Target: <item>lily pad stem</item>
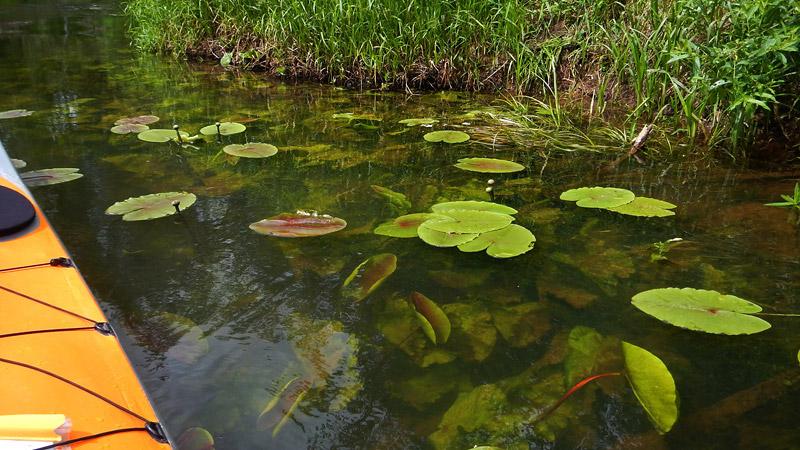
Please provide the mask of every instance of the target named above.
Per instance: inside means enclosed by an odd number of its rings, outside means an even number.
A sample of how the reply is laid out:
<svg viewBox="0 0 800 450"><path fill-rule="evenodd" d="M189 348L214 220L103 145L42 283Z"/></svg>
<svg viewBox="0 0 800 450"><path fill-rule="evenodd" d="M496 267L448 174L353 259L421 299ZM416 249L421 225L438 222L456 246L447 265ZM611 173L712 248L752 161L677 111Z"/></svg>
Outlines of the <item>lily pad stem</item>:
<svg viewBox="0 0 800 450"><path fill-rule="evenodd" d="M767 316L771 316L790 317L800 317L800 314L780 313L751 313L752 315Z"/></svg>
<svg viewBox="0 0 800 450"><path fill-rule="evenodd" d="M179 145L180 144L184 143L183 142L180 132L178 131L179 129L179 125L175 124L174 126L173 124L173 128L176 132Z"/></svg>
<svg viewBox="0 0 800 450"><path fill-rule="evenodd" d="M176 212L176 213L180 213L180 207L179 209L180 202L179 200L175 200L172 202L172 206L175 208Z"/></svg>
<svg viewBox="0 0 800 450"><path fill-rule="evenodd" d="M221 136L220 127L221 126L220 122L216 122L215 124L216 126L218 138L219 137Z"/></svg>
<svg viewBox="0 0 800 450"><path fill-rule="evenodd" d="M608 373L592 376L581 381L564 394L556 403L547 408L540 414L530 422L528 424L528 428L532 427L555 411L566 399L583 386L592 381L599 378L609 376L621 375L620 371L619 372Z"/></svg>

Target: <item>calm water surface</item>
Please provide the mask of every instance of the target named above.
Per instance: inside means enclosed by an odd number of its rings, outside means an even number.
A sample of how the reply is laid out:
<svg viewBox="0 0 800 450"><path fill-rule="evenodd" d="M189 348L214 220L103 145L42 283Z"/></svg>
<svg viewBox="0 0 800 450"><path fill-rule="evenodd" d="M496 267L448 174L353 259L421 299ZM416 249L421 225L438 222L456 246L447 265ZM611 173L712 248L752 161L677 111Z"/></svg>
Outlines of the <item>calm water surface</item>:
<svg viewBox="0 0 800 450"><path fill-rule="evenodd" d="M37 112L28 117L0 121L0 138L11 155L27 162L26 170L79 167L83 178L33 191L123 338L136 369L173 441L192 426L211 431L218 449L432 449L465 449L493 442L509 449L629 448L776 449L800 448L797 423L799 319L771 317L772 329L753 336L718 336L677 329L632 308L630 297L647 289L672 286L713 289L757 302L770 312L800 313L798 228L792 225L787 210L761 206L791 191L800 173L790 166L758 168L707 161L625 162L611 172L598 172L615 157L586 152L565 153L508 141L509 128L491 116L503 113L496 98L457 94L406 95L350 92L323 85L290 85L209 65L176 62L132 51L124 34L125 22L117 5L75 2L34 4L0 0L0 110L24 108ZM497 176L495 200L520 210L515 219L538 237L533 251L507 260L373 234L372 228L401 214L370 187L377 184L407 195L411 212L427 212L432 204L452 200L490 200L484 189L489 176L453 168L457 159L478 156L509 158L528 166L525 172ZM660 438L623 377L609 377L585 387L533 429L524 425L583 377L620 369L619 339L641 346L661 358L674 376L680 396L680 417L672 431ZM581 208L557 199L563 190L590 185L621 187L679 205L673 218L640 218ZM250 118L245 133L184 148L174 144L154 144L108 131L117 119L147 114L162 118L153 128L177 125L191 133L215 121ZM346 219L347 229L321 238L289 239L259 235L248 228L249 223L302 208ZM196 193L198 202L178 217L131 223L103 213L108 206L126 198L170 190ZM398 259L396 271L364 300L355 303L340 293L345 279L361 262L378 253L394 253ZM407 302L412 291L422 292L446 311L454 328L446 345L433 346L427 339ZM398 119L433 116L441 121L431 129L459 129L474 135L469 142L450 146L425 142L422 137L430 128L404 127ZM235 161L220 151L224 144L264 141L281 149L272 158ZM669 262L651 262L652 243L677 237L688 241L668 252ZM360 128L334 114L369 114L382 119L377 130ZM283 398L271 412L259 417L275 395Z"/></svg>

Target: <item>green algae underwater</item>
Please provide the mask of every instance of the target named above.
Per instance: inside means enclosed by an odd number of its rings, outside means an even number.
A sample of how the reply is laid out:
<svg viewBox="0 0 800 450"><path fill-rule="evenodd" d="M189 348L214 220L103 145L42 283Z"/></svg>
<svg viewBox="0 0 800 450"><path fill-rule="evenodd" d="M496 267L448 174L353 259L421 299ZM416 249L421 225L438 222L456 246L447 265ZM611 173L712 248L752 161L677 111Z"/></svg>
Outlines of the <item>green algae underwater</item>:
<svg viewBox="0 0 800 450"><path fill-rule="evenodd" d="M708 334L663 323L631 302L636 295L660 288L687 287L739 297L770 313L797 313L799 233L789 210L765 206L792 190L800 173L794 165L729 165L724 161L679 159L646 147L647 165L628 160L601 171L628 149L627 141L604 140L593 151L577 136L560 148L532 138L495 97L457 93L418 95L347 91L324 85L291 85L214 65L186 64L138 54L129 49L116 6L75 2L45 11L19 4L3 6L0 79L3 110L27 110L0 122L0 138L13 157L26 161L26 170L60 167L79 168L84 177L65 183L31 188L117 329L164 425L179 448L355 448L464 449L486 445L505 449L628 448L791 448L799 439L793 416L798 399L800 330L796 318L767 316L771 328L745 336ZM515 225L536 236L519 255L499 259L486 252L434 246L407 230L424 225L432 231L497 243L490 233ZM665 217L640 217L614 211L618 206L587 208L560 197L571 188L615 187L675 206ZM197 201L171 216L129 223L104 211L123 199L173 192L191 193ZM235 134L211 133L189 142L148 142L110 130L120 118L159 117L147 126L196 135L211 124L238 123L245 129ZM258 234L249 227L263 220L299 220L325 218L336 230L315 236L291 237ZM456 167L468 157L510 161L525 167L515 172L488 173ZM661 366L665 367L676 389L657 388L655 399L647 394L650 368ZM451 202L495 203L502 211L445 214ZM272 145L266 158L247 158L223 150L256 142ZM429 142L426 133L456 130L470 137L460 142ZM653 245L680 237L682 244L653 259ZM590 380L551 410L571 388L599 374L619 374ZM631 369L630 359L648 361L643 369Z"/></svg>

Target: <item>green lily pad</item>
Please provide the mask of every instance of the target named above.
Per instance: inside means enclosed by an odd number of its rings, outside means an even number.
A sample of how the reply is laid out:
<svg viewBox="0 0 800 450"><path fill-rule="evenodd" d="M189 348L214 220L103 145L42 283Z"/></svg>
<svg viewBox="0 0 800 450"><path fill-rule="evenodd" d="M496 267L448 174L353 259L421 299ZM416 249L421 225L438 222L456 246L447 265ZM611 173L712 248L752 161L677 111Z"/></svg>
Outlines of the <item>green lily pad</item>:
<svg viewBox="0 0 800 450"><path fill-rule="evenodd" d="M421 321L423 330L428 338L436 345L442 345L446 343L450 335L451 329L451 324L446 314L432 301L421 293L414 291L411 295L411 302L414 307L417 314Z"/></svg>
<svg viewBox="0 0 800 450"><path fill-rule="evenodd" d="M451 210L436 211L441 214L447 216L447 219L430 219L424 223L429 229L446 233L483 233L504 228L513 222L514 218L509 215L477 210L460 210L455 209Z"/></svg>
<svg viewBox="0 0 800 450"><path fill-rule="evenodd" d="M431 132L424 135L423 137L426 141L435 143L436 142L443 142L451 144L464 142L470 139L469 135L465 133L460 131L446 130L441 130L439 131Z"/></svg>
<svg viewBox="0 0 800 450"><path fill-rule="evenodd" d="M176 450L214 450L214 441L212 435L207 430L197 427L186 429L175 442Z"/></svg>
<svg viewBox="0 0 800 450"><path fill-rule="evenodd" d="M222 122L222 123L210 125L205 127L201 128L199 132L204 135L214 135L218 134L223 135L230 135L240 133L246 130L246 126L236 122Z"/></svg>
<svg viewBox="0 0 800 450"><path fill-rule="evenodd" d="M458 246L459 250L466 252L476 252L486 250L487 255L497 258L508 258L521 255L529 251L533 248L536 239L534 235L526 228L516 224L512 224L502 229L483 233L474 239L464 244Z"/></svg>
<svg viewBox="0 0 800 450"><path fill-rule="evenodd" d="M500 204L491 202L479 201L452 201L450 202L444 202L433 205L431 208L432 212L443 214L447 211L452 210L465 210L484 211L502 214L512 215L518 212L516 209Z"/></svg>
<svg viewBox="0 0 800 450"><path fill-rule="evenodd" d="M674 379L665 364L656 356L641 348L623 341L622 348L627 370L626 375L635 395L644 408L659 433L663 434L669 431L677 419L678 415L677 394Z"/></svg>
<svg viewBox="0 0 800 450"><path fill-rule="evenodd" d="M635 197L632 202L619 206L606 208L608 210L628 215L646 217L665 217L675 215L675 211L669 211L677 206L661 200L645 197Z"/></svg>
<svg viewBox="0 0 800 450"><path fill-rule="evenodd" d="M560 199L567 201L577 201L577 206L587 208L606 208L617 207L632 202L635 197L634 193L626 189L607 187L584 187L566 191L561 194Z"/></svg>
<svg viewBox="0 0 800 450"><path fill-rule="evenodd" d="M400 124L404 124L408 127L411 127L421 125L428 125L440 122L436 119L428 118L412 118L410 119L404 119L399 121Z"/></svg>
<svg viewBox="0 0 800 450"><path fill-rule="evenodd" d="M338 231L346 227L347 224L345 220L324 214L319 216L316 212L298 211L295 213L285 213L251 224L249 228L259 233L264 234L283 237L307 237L324 235Z"/></svg>
<svg viewBox="0 0 800 450"><path fill-rule="evenodd" d="M761 311L761 307L755 304L732 295L723 295L716 291L687 288L661 288L645 291L635 295L632 300L632 304L644 312L672 325L709 333L733 335L744 334L754 334L768 329L771 325L762 319L749 315Z"/></svg>
<svg viewBox="0 0 800 450"><path fill-rule="evenodd" d="M477 237L478 233L450 233L433 230L428 228L428 224L432 222L430 220L423 223L417 228L417 232L420 239L429 244L438 247L454 247L468 242Z"/></svg>
<svg viewBox="0 0 800 450"><path fill-rule="evenodd" d="M274 155L278 153L278 149L274 145L263 143L249 143L245 144L234 144L228 145L223 148L224 152L233 156L236 156L250 158L266 158Z"/></svg>
<svg viewBox="0 0 800 450"><path fill-rule="evenodd" d="M138 139L148 142L157 143L169 142L169 141L177 139L178 132L173 129L150 129L137 134ZM185 132L181 131L179 132L183 140L190 138L190 135Z"/></svg>
<svg viewBox="0 0 800 450"><path fill-rule="evenodd" d="M52 168L26 172L20 174L20 178L22 179L26 186L40 186L57 184L67 182L80 178L84 175L77 172L80 169L74 168Z"/></svg>
<svg viewBox="0 0 800 450"><path fill-rule="evenodd" d="M152 115L144 115L136 117L128 118L123 118L115 121L115 125L132 124L140 124L147 125L159 121L160 119L159 117Z"/></svg>
<svg viewBox="0 0 800 450"><path fill-rule="evenodd" d="M156 193L128 199L114 204L106 209L105 213L111 215L123 215L122 219L126 221L133 221L154 219L171 215L177 213L178 209L183 210L195 203L196 197L194 194L185 192L168 192L164 193Z"/></svg>
<svg viewBox="0 0 800 450"><path fill-rule="evenodd" d="M394 254L388 253L374 255L359 265L345 280L343 284L342 295L357 302L364 298L382 284L396 269L397 258Z"/></svg>
<svg viewBox="0 0 800 450"><path fill-rule="evenodd" d="M31 115L34 111L29 111L25 109L17 109L15 110L11 110L0 112L0 119L7 119L14 118L23 117Z"/></svg>
<svg viewBox="0 0 800 450"><path fill-rule="evenodd" d="M488 158L461 158L454 166L461 169L469 171L485 173L511 173L520 171L526 168L522 165L515 162L500 159Z"/></svg>
<svg viewBox="0 0 800 450"><path fill-rule="evenodd" d="M149 129L149 126L143 124L131 123L125 123L127 124L116 125L110 129L111 132L117 134L140 133L145 131Z"/></svg>
<svg viewBox="0 0 800 450"><path fill-rule="evenodd" d="M415 213L398 217L391 221L377 226L373 231L375 234L401 238L410 238L418 236L418 226L429 219L445 219L448 217L439 214L423 213Z"/></svg>

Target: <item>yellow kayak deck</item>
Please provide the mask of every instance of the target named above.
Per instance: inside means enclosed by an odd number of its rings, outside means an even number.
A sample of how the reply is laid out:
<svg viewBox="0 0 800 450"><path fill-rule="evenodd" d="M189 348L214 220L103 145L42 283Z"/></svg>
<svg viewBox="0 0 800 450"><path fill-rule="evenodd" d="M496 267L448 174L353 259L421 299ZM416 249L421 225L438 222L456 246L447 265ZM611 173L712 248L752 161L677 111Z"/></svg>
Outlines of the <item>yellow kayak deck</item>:
<svg viewBox="0 0 800 450"><path fill-rule="evenodd" d="M33 199L19 181L0 176L0 189L15 191L15 201L0 203L0 217L9 205L23 198L29 201L35 212L35 219L21 229L0 237L0 371L0 416L23 415L64 415L71 423L68 440L80 440L71 444L71 449L168 449L169 445L152 408L130 364L105 317L77 269L72 264L65 249ZM0 429L0 439L8 439L12 431Z"/></svg>

